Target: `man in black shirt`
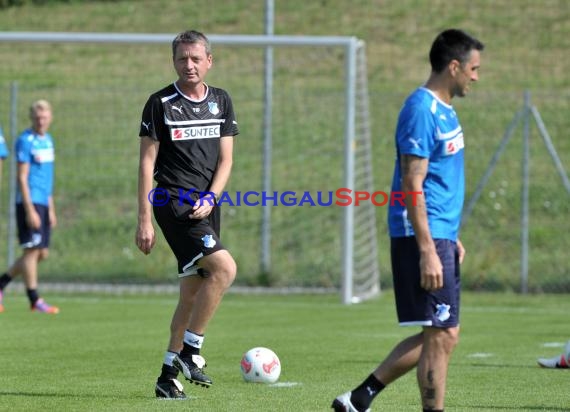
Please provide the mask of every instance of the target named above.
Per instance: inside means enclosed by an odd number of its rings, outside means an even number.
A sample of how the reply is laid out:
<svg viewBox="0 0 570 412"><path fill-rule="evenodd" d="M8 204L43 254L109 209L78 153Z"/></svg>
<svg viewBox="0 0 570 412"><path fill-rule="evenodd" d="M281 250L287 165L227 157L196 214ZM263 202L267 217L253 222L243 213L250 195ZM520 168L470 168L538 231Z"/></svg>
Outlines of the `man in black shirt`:
<svg viewBox="0 0 570 412"><path fill-rule="evenodd" d="M180 292L178 304L172 319L169 345L155 389L155 396L165 398L186 398L182 386L176 378L179 371L191 382L208 388L213 382L204 372L205 360L200 354L206 328L224 294L236 277L236 262L220 241L219 234L220 211L216 203L230 176L233 152L233 137L239 133L230 96L223 90L208 85L203 81L213 63L209 40L201 32L187 31L178 35L172 42L173 62L178 78L176 82L151 95L143 110L140 132L140 162L139 166L137 246L144 254L149 254L155 242L155 232L152 224L151 205L156 220L177 260L180 280ZM158 186L153 189L153 177Z"/></svg>

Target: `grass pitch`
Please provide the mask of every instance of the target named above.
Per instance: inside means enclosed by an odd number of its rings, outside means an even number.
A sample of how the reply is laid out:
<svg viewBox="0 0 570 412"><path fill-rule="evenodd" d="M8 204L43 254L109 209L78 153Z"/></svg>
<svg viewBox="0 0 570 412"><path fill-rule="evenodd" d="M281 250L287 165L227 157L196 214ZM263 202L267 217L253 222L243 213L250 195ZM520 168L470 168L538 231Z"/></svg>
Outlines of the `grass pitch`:
<svg viewBox="0 0 570 412"><path fill-rule="evenodd" d="M170 317L177 299L172 295L131 295L47 294L48 301L61 306L62 312L55 317L30 312L23 293L8 290L5 300L6 311L0 315L0 329L2 333L0 385L0 410L21 411L152 411L175 410L226 411L326 411L335 396L360 382L397 341L416 329L397 327L391 292L378 299L349 307L341 306L338 296L288 296L227 294L209 328L203 353L209 363L207 370L215 384L208 390L183 381L188 401L162 401L154 398L154 386L167 342ZM567 384L570 376L568 370L545 370L536 366L536 357L558 355L563 343L570 338L566 324L570 303L565 296L541 296L525 297L507 294L464 294L461 341L453 357L449 373L446 411L569 411ZM245 384L240 375L239 362L243 353L253 346L268 346L278 354L283 365L279 385ZM373 406L373 410L398 411L419 411L419 397L414 374L409 374L387 388Z"/></svg>

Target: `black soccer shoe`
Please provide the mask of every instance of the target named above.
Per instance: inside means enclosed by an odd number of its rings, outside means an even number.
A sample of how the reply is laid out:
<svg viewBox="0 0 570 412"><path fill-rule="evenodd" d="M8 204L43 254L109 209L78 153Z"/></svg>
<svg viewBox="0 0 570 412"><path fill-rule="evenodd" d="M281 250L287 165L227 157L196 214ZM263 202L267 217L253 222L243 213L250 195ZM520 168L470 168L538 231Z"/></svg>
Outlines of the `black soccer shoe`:
<svg viewBox="0 0 570 412"><path fill-rule="evenodd" d="M174 399L182 400L187 399L186 395L183 391L183 387L181 383L176 379L171 379L163 382L157 381L155 389L155 394L157 398Z"/></svg>
<svg viewBox="0 0 570 412"><path fill-rule="evenodd" d="M334 399L333 404L332 402L331 408L336 412L359 412L359 410L352 404L351 399L351 392L347 392ZM370 412L370 409L367 409L363 412Z"/></svg>
<svg viewBox="0 0 570 412"><path fill-rule="evenodd" d="M192 383L208 388L212 385L212 380L208 376L203 373L203 369L206 365L206 361L202 356L193 354L191 358L181 358L178 356L174 357L173 364L180 372L182 372L186 379Z"/></svg>

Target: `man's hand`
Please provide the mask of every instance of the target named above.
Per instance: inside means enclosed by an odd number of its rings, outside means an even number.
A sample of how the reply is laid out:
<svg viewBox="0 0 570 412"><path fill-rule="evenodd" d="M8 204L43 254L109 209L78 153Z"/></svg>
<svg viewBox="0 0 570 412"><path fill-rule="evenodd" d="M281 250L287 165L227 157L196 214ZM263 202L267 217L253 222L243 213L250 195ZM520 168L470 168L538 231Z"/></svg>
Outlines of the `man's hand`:
<svg viewBox="0 0 570 412"><path fill-rule="evenodd" d="M49 220L50 228L54 229L57 225L57 218L55 213L50 207L49 214Z"/></svg>
<svg viewBox="0 0 570 412"><path fill-rule="evenodd" d="M204 197L198 199L192 209L192 213L189 216L190 219L202 219L208 216L212 211L215 205L215 198L213 193L207 193Z"/></svg>
<svg viewBox="0 0 570 412"><path fill-rule="evenodd" d="M443 287L443 268L440 259L435 250L427 252L420 253L421 287L428 291L431 291L439 289Z"/></svg>
<svg viewBox="0 0 570 412"><path fill-rule="evenodd" d="M26 215L26 222L29 228L30 228L34 230L39 230L41 226L41 219L38 213L35 209L30 209Z"/></svg>
<svg viewBox="0 0 570 412"><path fill-rule="evenodd" d="M137 226L135 241L138 248L146 255L150 253L155 243L155 234L154 229L152 223L140 224L140 222Z"/></svg>
<svg viewBox="0 0 570 412"><path fill-rule="evenodd" d="M457 245L459 257L459 262L461 265L463 261L466 253L465 249L461 241L458 238L457 243Z"/></svg>

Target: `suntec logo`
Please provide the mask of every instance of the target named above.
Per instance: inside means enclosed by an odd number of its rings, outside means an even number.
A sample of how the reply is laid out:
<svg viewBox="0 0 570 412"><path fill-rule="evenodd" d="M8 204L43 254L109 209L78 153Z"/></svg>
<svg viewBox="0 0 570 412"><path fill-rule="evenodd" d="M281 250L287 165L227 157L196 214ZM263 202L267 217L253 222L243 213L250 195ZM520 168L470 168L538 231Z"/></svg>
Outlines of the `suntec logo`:
<svg viewBox="0 0 570 412"><path fill-rule="evenodd" d="M177 140L182 139L183 135L183 133L182 129L174 129L172 133L173 133L173 140Z"/></svg>
<svg viewBox="0 0 570 412"><path fill-rule="evenodd" d="M456 137L446 142L445 145L446 145L445 152L446 155L450 155L454 154L460 150L464 148L464 143L463 134L461 134Z"/></svg>
<svg viewBox="0 0 570 412"><path fill-rule="evenodd" d="M220 137L220 125L208 125L206 126L193 127L185 128L175 128L171 129L171 136L173 141L199 139L216 138Z"/></svg>

